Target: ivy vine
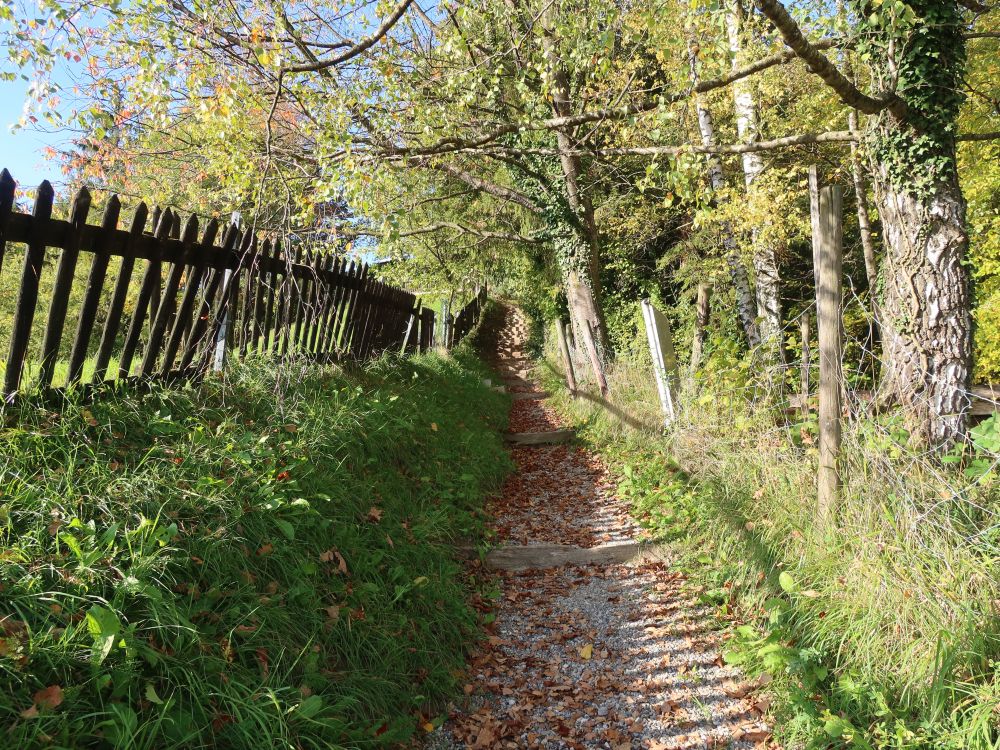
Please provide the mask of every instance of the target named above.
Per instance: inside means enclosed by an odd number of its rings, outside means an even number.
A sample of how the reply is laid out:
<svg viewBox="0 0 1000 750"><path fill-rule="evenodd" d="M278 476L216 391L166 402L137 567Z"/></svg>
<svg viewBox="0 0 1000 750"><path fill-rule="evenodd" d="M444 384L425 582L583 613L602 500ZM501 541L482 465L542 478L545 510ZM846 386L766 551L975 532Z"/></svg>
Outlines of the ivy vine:
<svg viewBox="0 0 1000 750"><path fill-rule="evenodd" d="M854 2L858 14L860 36L858 49L864 60L883 61L882 82L888 82L892 74L891 61L895 61L896 93L907 109L901 122L891 121L897 116L888 112L882 114L880 126L872 144L873 154L883 167L891 185L920 196L929 196L941 182L953 179L956 171L954 142L957 118L964 99L961 86L966 60L962 15L955 0L885 0L877 2Z"/></svg>

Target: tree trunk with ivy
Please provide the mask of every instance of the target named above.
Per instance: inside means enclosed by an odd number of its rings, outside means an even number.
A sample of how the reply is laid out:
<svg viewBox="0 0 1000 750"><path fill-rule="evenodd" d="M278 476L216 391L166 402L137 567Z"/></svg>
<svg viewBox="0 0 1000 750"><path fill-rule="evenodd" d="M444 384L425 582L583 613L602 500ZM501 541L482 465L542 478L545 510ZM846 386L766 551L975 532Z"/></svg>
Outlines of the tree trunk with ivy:
<svg viewBox="0 0 1000 750"><path fill-rule="evenodd" d="M918 20L905 45L875 29L867 44L886 61L883 84L899 76L898 102L872 119L868 148L872 156L876 199L883 223L886 249L882 275L884 290L880 307L884 354L881 397L904 407L910 432L931 445L946 445L962 436L967 425L972 351L969 273L965 263L968 240L965 227L966 204L957 177L954 132L961 100L960 87L965 57L961 18L957 3L932 0L910 2Z"/></svg>
<svg viewBox="0 0 1000 750"><path fill-rule="evenodd" d="M608 339L605 319L600 302L599 241L592 205L581 189L582 162L579 156L575 154L571 130L567 127L557 127L556 134L567 204L572 215L569 228L563 228L561 241L557 241L570 315L579 341L585 346L596 380L602 391L606 391L604 368L608 354ZM570 89L568 75L560 60L554 25L557 7L553 3L542 15L544 52L550 78L552 109L556 117L567 117L572 111L569 95Z"/></svg>

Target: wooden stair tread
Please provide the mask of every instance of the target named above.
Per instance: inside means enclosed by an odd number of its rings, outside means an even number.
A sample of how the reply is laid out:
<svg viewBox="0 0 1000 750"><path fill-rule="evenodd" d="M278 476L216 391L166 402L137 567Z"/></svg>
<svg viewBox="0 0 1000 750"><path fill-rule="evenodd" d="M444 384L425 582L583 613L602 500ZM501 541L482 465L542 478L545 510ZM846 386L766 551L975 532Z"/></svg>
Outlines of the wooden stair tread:
<svg viewBox="0 0 1000 750"><path fill-rule="evenodd" d="M588 548L551 543L501 547L490 550L486 555L485 562L487 568L505 570L545 569L570 565L605 564L625 563L652 560L665 561L666 553L656 545L647 542L629 541L615 541Z"/></svg>
<svg viewBox="0 0 1000 750"><path fill-rule="evenodd" d="M564 443L572 440L575 436L575 431L571 429L562 429L553 431L537 432L505 433L504 437L507 442L517 445L543 445Z"/></svg>

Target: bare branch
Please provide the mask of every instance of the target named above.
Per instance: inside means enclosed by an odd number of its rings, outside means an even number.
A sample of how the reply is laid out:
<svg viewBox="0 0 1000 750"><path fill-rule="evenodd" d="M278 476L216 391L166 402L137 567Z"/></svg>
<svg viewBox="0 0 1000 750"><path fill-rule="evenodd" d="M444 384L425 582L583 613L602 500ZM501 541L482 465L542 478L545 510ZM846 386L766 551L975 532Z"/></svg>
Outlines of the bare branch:
<svg viewBox="0 0 1000 750"><path fill-rule="evenodd" d="M1000 131L996 131L992 132L967 134L961 134L956 137L956 140L960 142L979 142L995 140L1000 140Z"/></svg>
<svg viewBox="0 0 1000 750"><path fill-rule="evenodd" d="M860 140L860 134L850 131L829 131L831 132L796 134L770 140L736 144L711 144L659 145L653 146L592 149L576 149L570 153L577 155L611 156L616 155L660 155L675 156L683 154L708 154L731 155L769 151L791 146L827 143L848 143ZM512 148L513 152L549 155L556 155L560 153L559 149L549 148L520 149Z"/></svg>
<svg viewBox="0 0 1000 750"><path fill-rule="evenodd" d="M323 60L317 60L307 63L285 67L281 70L286 73L313 72L329 69L349 60L365 52L385 36L404 14L414 0L402 0L391 13L372 34L364 38L337 56Z"/></svg>
<svg viewBox="0 0 1000 750"><path fill-rule="evenodd" d="M517 204L535 213L541 213L541 208L527 196L510 188L490 182L450 164L432 162L427 159L411 159L406 160L405 165L410 166L420 166L443 172L476 189L500 199Z"/></svg>
<svg viewBox="0 0 1000 750"><path fill-rule="evenodd" d="M406 237L415 236L438 232L444 230L452 230L464 234L474 235L484 239L500 240L518 243L539 244L546 242L542 238L510 233L482 230L452 222L439 222L410 230L398 233L398 237ZM387 234L379 232L360 230L340 234L345 237L359 237L364 236L369 237L384 238Z"/></svg>

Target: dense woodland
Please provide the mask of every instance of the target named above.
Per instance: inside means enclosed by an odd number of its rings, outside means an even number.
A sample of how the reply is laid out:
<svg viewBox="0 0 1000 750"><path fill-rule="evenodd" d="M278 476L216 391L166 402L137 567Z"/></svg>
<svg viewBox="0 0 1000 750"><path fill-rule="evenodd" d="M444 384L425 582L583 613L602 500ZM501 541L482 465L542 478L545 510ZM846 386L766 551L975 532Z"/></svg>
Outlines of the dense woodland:
<svg viewBox="0 0 1000 750"><path fill-rule="evenodd" d="M605 0L462 0L442 3L147 0L0 2L9 56L3 74L33 81L25 126L72 130L73 149L55 154L68 183L90 185L98 203L111 191L219 218L239 209L260 227L342 256L392 258L379 271L393 283L458 305L482 285L523 308L533 323L535 352L559 370L551 324L568 320L584 399L570 399L554 375L549 384L564 412L588 427L594 443L629 471L622 485L661 533L695 541L697 564L708 565L706 600L770 629L762 645L743 633L746 667L777 671L764 650L779 640L788 654L787 737L793 746L996 748L1000 716L1000 530L997 480L998 420L971 416L971 387L1000 381L1000 7L975 0L706 0L630 3ZM813 314L816 298L808 174L844 191L844 391L846 396L842 507L833 530L815 524L815 423L807 409L789 418L788 395L798 389L805 317ZM646 442L621 425L659 428L638 301L648 297L669 314L685 379L685 415L661 444ZM773 611L765 578L800 607Z"/></svg>

